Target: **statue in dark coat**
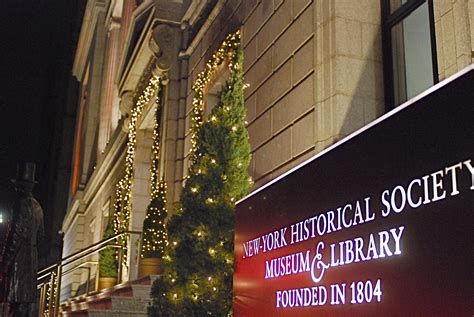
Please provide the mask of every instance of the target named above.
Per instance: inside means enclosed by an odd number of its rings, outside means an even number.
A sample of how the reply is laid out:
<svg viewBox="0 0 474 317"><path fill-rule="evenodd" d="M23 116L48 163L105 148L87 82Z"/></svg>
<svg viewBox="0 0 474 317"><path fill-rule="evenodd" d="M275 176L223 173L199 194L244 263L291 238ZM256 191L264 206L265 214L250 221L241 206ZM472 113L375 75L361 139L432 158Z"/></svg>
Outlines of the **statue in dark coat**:
<svg viewBox="0 0 474 317"><path fill-rule="evenodd" d="M10 314L15 317L26 316L37 316L36 305L38 299L37 284L38 256L38 245L43 236L43 211L37 200L33 197L32 192L35 183L34 179L35 167L34 163L25 163L18 166L17 174L17 178L13 180L17 196L13 205L12 212L12 219L6 247L3 256L4 267L9 285L7 299L10 305Z"/></svg>

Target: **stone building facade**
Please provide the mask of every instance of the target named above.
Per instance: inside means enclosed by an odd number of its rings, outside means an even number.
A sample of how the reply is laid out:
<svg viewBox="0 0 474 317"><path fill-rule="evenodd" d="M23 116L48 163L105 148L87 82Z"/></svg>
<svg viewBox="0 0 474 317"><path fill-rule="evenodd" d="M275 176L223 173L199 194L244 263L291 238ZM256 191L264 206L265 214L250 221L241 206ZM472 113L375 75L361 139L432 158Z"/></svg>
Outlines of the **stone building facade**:
<svg viewBox="0 0 474 317"><path fill-rule="evenodd" d="M112 217L117 182L123 177L131 112L149 76L163 77L160 165L159 173L168 185L168 211L173 212L187 173L191 143L190 129L193 96L192 85L213 54L228 34L241 30L246 84L245 101L252 154L249 172L254 182L254 190L323 150L379 117L392 108L473 63L474 45L474 0L390 0L160 0L88 0L72 73L81 84L68 210L63 223L64 239L63 257L101 240L108 218ZM132 206L129 229L141 231L146 208L150 199L150 171L153 119L157 99L153 98L145 106L137 122L136 144L132 193ZM409 66L410 56L428 49L432 74L427 74L431 82L410 94ZM63 298L74 296L87 277L84 271L77 270L63 278ZM137 237L133 237L129 243L128 269L123 272L123 280L136 279ZM419 23L426 26L428 47L417 47L402 30L421 29ZM210 98L215 87L226 75L222 72L206 87ZM392 91L402 76L404 99ZM400 25L404 37L396 33Z"/></svg>

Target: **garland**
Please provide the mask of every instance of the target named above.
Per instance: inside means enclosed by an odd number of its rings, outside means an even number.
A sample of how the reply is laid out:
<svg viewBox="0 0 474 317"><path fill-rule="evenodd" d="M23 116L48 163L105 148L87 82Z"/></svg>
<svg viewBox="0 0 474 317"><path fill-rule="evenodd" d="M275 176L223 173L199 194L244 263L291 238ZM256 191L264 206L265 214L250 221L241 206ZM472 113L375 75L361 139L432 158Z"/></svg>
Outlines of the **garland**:
<svg viewBox="0 0 474 317"><path fill-rule="evenodd" d="M166 184L163 178L159 178L159 173L160 135L161 109L159 96L157 96L154 120L152 155L152 160L150 172L150 181L151 199L147 211L143 226L143 242L141 250L141 254L142 258L161 258L164 252L164 249L167 244L167 236L165 224L165 220L167 216L166 203Z"/></svg>
<svg viewBox="0 0 474 317"><path fill-rule="evenodd" d="M217 70L222 64L226 60L230 61L228 67L231 72L235 69L232 61L234 61L237 53L240 48L240 31L236 31L238 32L228 35L222 43L219 49L213 54L211 59L205 64L205 70L199 73L192 87L194 94L192 103L191 124L190 133L191 131L191 138L190 159L191 165L196 162L198 135L203 123L204 104L205 94L205 89L207 85L214 77Z"/></svg>
<svg viewBox="0 0 474 317"><path fill-rule="evenodd" d="M133 184L134 172L134 165L136 145L137 124L144 108L159 89L161 80L158 76L151 76L146 87L138 98L135 105L131 111L131 116L129 124L128 141L127 140L125 163L125 174L119 181L116 187L116 200L114 206L114 232L117 233L125 232L129 230L130 217L132 207L131 200L131 192ZM127 237L123 237L118 241L125 249L127 246ZM126 263L126 252L124 252L123 262Z"/></svg>

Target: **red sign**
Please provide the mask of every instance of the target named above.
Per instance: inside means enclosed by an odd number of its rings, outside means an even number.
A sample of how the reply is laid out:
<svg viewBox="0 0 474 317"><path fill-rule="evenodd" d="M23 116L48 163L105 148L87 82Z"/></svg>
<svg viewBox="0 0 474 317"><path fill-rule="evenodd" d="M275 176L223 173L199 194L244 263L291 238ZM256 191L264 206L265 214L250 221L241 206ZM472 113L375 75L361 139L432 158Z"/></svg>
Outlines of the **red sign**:
<svg viewBox="0 0 474 317"><path fill-rule="evenodd" d="M234 294L234 316L474 316L473 256L474 156L473 140L474 98L474 72L472 68L452 80L435 87L432 92L414 102L405 105L287 174L238 203L236 215Z"/></svg>

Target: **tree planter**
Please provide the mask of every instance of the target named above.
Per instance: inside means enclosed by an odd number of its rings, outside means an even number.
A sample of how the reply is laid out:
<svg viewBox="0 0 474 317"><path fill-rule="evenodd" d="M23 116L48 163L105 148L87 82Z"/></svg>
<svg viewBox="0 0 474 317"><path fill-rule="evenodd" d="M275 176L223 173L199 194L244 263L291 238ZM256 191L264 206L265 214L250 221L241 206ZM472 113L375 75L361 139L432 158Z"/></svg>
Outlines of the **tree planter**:
<svg viewBox="0 0 474 317"><path fill-rule="evenodd" d="M160 258L143 258L140 263L139 270L139 277L143 277L148 275L152 275L161 274L163 270L162 265L162 259Z"/></svg>
<svg viewBox="0 0 474 317"><path fill-rule="evenodd" d="M116 285L117 283L117 278L115 277L100 277L99 279L99 283L98 288L99 290L107 288L110 288Z"/></svg>

